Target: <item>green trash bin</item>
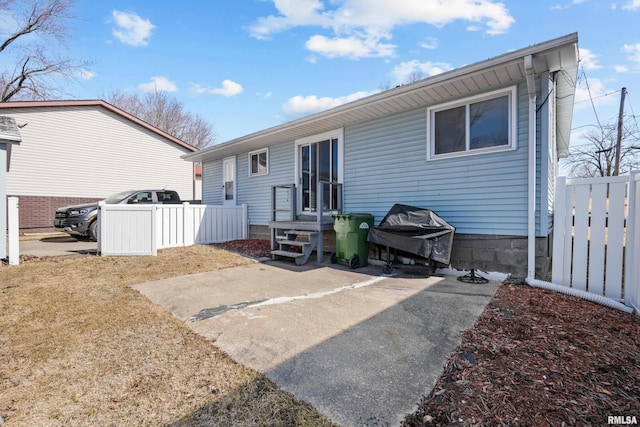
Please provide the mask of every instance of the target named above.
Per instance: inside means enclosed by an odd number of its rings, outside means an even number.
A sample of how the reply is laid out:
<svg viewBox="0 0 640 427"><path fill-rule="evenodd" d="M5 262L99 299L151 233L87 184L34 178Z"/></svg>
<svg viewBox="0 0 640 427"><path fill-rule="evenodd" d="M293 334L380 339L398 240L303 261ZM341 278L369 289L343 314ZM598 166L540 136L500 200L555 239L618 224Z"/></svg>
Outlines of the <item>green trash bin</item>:
<svg viewBox="0 0 640 427"><path fill-rule="evenodd" d="M348 214L331 214L334 221L334 230L336 234L336 250L331 256L331 262L343 264L355 269L367 265L369 250L369 245L367 239L369 230L374 224L374 216L367 213L352 213Z"/></svg>

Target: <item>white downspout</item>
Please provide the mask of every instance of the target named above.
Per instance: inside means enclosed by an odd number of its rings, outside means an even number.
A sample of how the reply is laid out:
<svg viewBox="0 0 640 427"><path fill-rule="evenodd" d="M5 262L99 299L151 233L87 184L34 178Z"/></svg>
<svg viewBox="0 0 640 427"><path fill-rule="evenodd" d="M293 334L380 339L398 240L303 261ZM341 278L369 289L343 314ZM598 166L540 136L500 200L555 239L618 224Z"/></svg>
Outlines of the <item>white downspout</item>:
<svg viewBox="0 0 640 427"><path fill-rule="evenodd" d="M536 91L533 61L532 55L527 55L524 59L524 64L529 101L528 108L528 122L529 126L528 133L528 145L529 149L528 162L528 256L527 279L535 279L536 231L535 225L536 213L536 138Z"/></svg>

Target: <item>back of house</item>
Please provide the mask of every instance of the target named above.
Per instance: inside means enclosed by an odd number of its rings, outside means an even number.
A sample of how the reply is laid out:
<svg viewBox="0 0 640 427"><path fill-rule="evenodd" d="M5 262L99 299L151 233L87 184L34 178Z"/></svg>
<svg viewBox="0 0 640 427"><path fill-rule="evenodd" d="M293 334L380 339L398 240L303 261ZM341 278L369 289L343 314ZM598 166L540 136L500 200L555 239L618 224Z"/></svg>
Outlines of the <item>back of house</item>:
<svg viewBox="0 0 640 427"><path fill-rule="evenodd" d="M554 185L559 157L567 155L577 71L577 34L571 34L376 94L314 115L258 132L184 156L187 160L203 162L203 204L248 204L251 237L267 239L277 217L272 201L284 197L277 192L284 191L285 204L292 202L292 221L315 221L320 210L322 223L332 211L373 213L376 225L395 203L429 208L456 228L451 261L454 268L501 272L524 276L531 267L530 248L535 246L535 268L537 276L543 276L548 268Z"/></svg>

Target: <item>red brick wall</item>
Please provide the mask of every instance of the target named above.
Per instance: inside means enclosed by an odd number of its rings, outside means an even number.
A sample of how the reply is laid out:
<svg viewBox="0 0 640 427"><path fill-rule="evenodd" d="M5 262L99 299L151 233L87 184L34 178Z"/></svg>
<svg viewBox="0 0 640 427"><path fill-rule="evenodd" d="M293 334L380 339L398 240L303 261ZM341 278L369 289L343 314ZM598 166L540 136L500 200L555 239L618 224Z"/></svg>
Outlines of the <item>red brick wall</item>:
<svg viewBox="0 0 640 427"><path fill-rule="evenodd" d="M19 226L21 231L35 231L54 230L53 222L56 210L60 207L84 203L96 202L102 199L90 198L64 197L32 196L15 196L19 198Z"/></svg>

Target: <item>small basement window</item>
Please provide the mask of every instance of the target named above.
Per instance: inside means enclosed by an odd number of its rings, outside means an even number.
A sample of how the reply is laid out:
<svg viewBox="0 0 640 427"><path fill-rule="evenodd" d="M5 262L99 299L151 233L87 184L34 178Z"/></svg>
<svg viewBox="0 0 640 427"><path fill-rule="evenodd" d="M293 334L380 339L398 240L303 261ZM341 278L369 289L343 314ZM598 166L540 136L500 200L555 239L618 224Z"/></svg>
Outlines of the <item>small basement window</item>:
<svg viewBox="0 0 640 427"><path fill-rule="evenodd" d="M268 149L264 149L255 151L249 153L249 161L250 165L249 176L268 175Z"/></svg>
<svg viewBox="0 0 640 427"><path fill-rule="evenodd" d="M516 134L515 130L516 116L516 86L510 88L428 108L427 113L428 145L428 160L461 156L473 154L511 150L516 148Z"/></svg>

